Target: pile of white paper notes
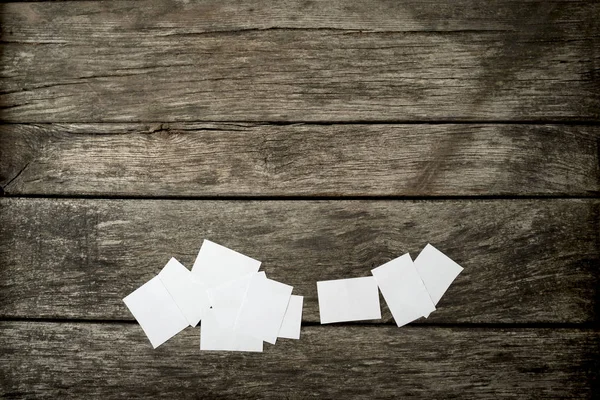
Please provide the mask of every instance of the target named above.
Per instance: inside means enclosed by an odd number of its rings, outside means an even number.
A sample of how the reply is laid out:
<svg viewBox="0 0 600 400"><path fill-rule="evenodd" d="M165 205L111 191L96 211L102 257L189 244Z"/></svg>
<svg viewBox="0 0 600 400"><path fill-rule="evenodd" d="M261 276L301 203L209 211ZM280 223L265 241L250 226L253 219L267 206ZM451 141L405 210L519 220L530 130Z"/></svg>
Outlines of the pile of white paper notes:
<svg viewBox="0 0 600 400"><path fill-rule="evenodd" d="M264 272L258 272L261 262L205 239L191 271L172 257L158 275L127 296L123 300L148 337L153 347L157 347L187 327L195 327L201 320L200 350L248 351L263 352L263 341L274 344L278 338L299 339L302 314L303 297L292 295L292 287L267 278Z"/></svg>
<svg viewBox="0 0 600 400"><path fill-rule="evenodd" d="M320 317L322 324L340 322L379 319L381 315L378 290L378 286L398 327L405 325L421 317L428 317L450 285L463 269L462 267L428 243L413 263L408 253L376 268L371 271L373 276L317 282Z"/></svg>

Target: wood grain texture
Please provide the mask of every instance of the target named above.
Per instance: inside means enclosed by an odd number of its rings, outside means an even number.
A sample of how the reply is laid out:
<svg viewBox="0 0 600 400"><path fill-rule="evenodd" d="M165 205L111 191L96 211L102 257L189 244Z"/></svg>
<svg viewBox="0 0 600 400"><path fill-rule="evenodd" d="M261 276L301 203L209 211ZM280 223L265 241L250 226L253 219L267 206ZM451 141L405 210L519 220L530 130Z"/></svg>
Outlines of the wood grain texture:
<svg viewBox="0 0 600 400"><path fill-rule="evenodd" d="M139 326L126 324L94 324L1 322L0 331L0 396L68 398L96 397L109 398L167 397L172 398L300 398L404 398L408 396L427 398L593 398L600 368L598 357L599 332L563 329L554 331L546 329L492 330L435 328L355 327L304 327L300 341L281 340L274 346L267 345L264 353L247 354L214 352L199 352L199 330L189 328L156 350L152 349Z"/></svg>
<svg viewBox="0 0 600 400"><path fill-rule="evenodd" d="M280 121L584 120L599 121L600 99L598 80L600 38L598 2L504 2L475 6L473 0L459 4L402 2L398 4L361 2L357 5L306 3L291 8L288 15L274 10L271 17L260 14L240 23L250 8L245 2L238 6L153 0L145 2L16 3L2 6L2 63L0 87L1 119L11 122ZM298 9L311 8L313 4L320 4L311 15L296 20L301 29L290 22ZM444 26L444 22L471 7L464 17ZM321 10L330 8L333 13L318 20ZM218 23L232 14L241 15L230 22ZM378 23L380 16L386 14L382 26ZM491 30L472 27L489 25Z"/></svg>
<svg viewBox="0 0 600 400"><path fill-rule="evenodd" d="M415 256L429 241L465 267L427 322L432 323L526 323L530 322L593 323L598 321L598 290L600 283L598 244L598 200L356 201L214 201L33 199L1 198L0 203L0 317L103 319L132 320L121 299L159 272L172 255L188 266L192 265L203 238L208 238L262 261L268 277L294 286L294 294L305 295L304 322L319 322L316 281L370 275L371 269L406 252ZM385 308L384 321L390 322L389 312Z"/></svg>
<svg viewBox="0 0 600 400"><path fill-rule="evenodd" d="M330 29L374 31L418 32L475 30L486 31L529 31L541 21L529 18L556 17L557 28L573 29L573 24L579 24L599 8L594 1L555 0L550 3L545 0L490 0L483 3L477 0L397 0L392 2L384 0L360 0L354 1L332 0L311 0L305 1L283 0L275 2L266 2L262 0L237 0L233 2L214 0L181 1L175 0L138 0L90 1L84 5L79 1L62 0L54 3L47 1L43 5L33 4L6 4L2 13L6 19L14 19L21 24L10 34L19 39L27 38L29 24L34 21L44 27L46 40L58 40L67 32L75 32L84 36L108 34L116 31L146 35L150 30L167 29L176 33L197 33L277 28L290 29ZM48 14L54 18L45 18Z"/></svg>
<svg viewBox="0 0 600 400"><path fill-rule="evenodd" d="M469 195L591 195L600 193L599 145L600 131L599 127L552 125L300 125L283 126L244 124L90 124L0 125L0 184L6 194L146 196L442 196Z"/></svg>

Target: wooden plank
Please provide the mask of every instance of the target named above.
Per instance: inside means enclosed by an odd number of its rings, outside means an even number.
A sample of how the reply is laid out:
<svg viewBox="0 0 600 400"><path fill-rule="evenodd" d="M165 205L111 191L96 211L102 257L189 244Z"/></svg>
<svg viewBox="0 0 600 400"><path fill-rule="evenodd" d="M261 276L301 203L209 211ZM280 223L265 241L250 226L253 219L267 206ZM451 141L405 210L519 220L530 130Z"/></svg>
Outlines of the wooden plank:
<svg viewBox="0 0 600 400"><path fill-rule="evenodd" d="M80 398L89 396L107 398L161 397L176 398L393 398L412 396L427 398L592 398L598 377L600 333L586 330L512 329L492 330L434 328L356 327L304 327L300 341L281 340L274 346L267 345L264 353L245 354L241 353L200 352L198 330L189 328L156 350L152 349L138 325L124 324L92 324L1 322L0 327L0 397L23 397Z"/></svg>
<svg viewBox="0 0 600 400"><path fill-rule="evenodd" d="M600 106L598 88L600 25L597 21L600 5L596 2L498 2L485 7L468 0L457 5L407 2L392 6L387 1L374 5L366 1L357 6L322 5L295 23L310 29L297 29L292 22L297 7L311 9L309 4L298 5L287 14L275 11L269 19L260 14L245 23L240 22L252 7L230 5L173 3L169 0L151 0L143 2L16 3L2 6L2 42L1 118L10 122L263 121L390 121L475 120L599 120ZM230 14L240 15L230 23L218 23L212 32L213 20L227 21ZM471 7L464 17L450 23L449 17ZM319 20L322 9L332 9L333 14ZM379 28L379 16L386 14L382 27L385 31L370 31ZM472 26L498 27L479 30Z"/></svg>
<svg viewBox="0 0 600 400"><path fill-rule="evenodd" d="M600 193L599 143L600 128L590 126L538 125L300 125L283 126L244 124L184 124L156 125L132 124L0 125L0 184L8 195L31 194L153 196L421 196L490 195L589 195Z"/></svg>
<svg viewBox="0 0 600 400"><path fill-rule="evenodd" d="M159 272L172 255L188 266L192 265L203 238L208 238L262 261L267 276L294 286L294 293L305 296L304 321L319 322L315 281L371 275L369 270L407 251L414 256L429 241L465 267L427 322L432 323L510 323L551 322L564 323L597 322L597 292L600 279L598 245L599 200L362 201L192 201L146 200L35 199L1 198L0 203L0 317L103 319L132 320L121 299ZM385 309L385 323L391 320Z"/></svg>
<svg viewBox="0 0 600 400"><path fill-rule="evenodd" d="M43 5L14 3L4 5L1 15L7 20L13 19L16 30L6 30L12 39L25 39L29 36L32 22L39 24L46 32L44 38L48 40L61 40L66 32L78 33L83 36L111 34L116 31L146 35L153 30L167 30L173 33L198 33L257 29L331 29L373 31L419 32L469 30L492 31L529 31L540 27L532 26L547 22L546 17L554 18L560 29L575 30L573 25L588 19L591 24L590 14L598 9L594 1L555 0L550 3L544 0L491 0L483 4L476 0L399 0L392 2L384 0L361 0L350 2L338 0L313 0L305 2L286 0L271 3L260 0L238 0L231 2L208 0L185 2L174 0L143 0L91 1L83 5L81 1L69 2L64 0L59 2L47 2Z"/></svg>

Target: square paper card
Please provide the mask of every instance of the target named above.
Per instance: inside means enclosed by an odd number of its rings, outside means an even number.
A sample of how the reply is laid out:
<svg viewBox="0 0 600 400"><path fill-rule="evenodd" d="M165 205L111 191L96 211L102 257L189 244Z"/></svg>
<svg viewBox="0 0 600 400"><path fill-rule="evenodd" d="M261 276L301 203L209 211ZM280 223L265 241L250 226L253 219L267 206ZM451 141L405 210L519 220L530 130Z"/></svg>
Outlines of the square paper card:
<svg viewBox="0 0 600 400"><path fill-rule="evenodd" d="M317 282L318 299L320 314L321 324L340 322L365 320L380 319L381 315L377 283L374 277L362 277L358 278L344 279Z"/></svg>
<svg viewBox="0 0 600 400"><path fill-rule="evenodd" d="M299 339L300 337L302 316L303 300L303 296L292 295L288 304L280 330L278 334L278 338Z"/></svg>
<svg viewBox="0 0 600 400"><path fill-rule="evenodd" d="M155 277L124 298L123 300L149 339L153 347L156 348L169 339L187 327L189 323L159 278Z"/></svg>
<svg viewBox="0 0 600 400"><path fill-rule="evenodd" d="M435 306L452 283L463 270L461 266L430 244L427 244L415 260L414 264Z"/></svg>
<svg viewBox="0 0 600 400"><path fill-rule="evenodd" d="M228 281L233 280L258 271L261 264L261 262L208 240L204 240L198 255L192 268L192 272L200 282L210 289L218 286Z"/></svg>
<svg viewBox="0 0 600 400"><path fill-rule="evenodd" d="M372 270L373 274L398 327L405 325L423 316L428 315L436 309L417 271L409 254L405 254L380 266Z"/></svg>
<svg viewBox="0 0 600 400"><path fill-rule="evenodd" d="M172 257L158 275L159 278L177 305L192 327L196 326L210 307L206 287L194 278L192 272Z"/></svg>
<svg viewBox="0 0 600 400"><path fill-rule="evenodd" d="M214 309L210 309L206 314L201 323L200 340L200 350L225 351L263 352L263 341L254 337L242 334L238 334L229 328L223 328L219 323L215 317L215 313Z"/></svg>
<svg viewBox="0 0 600 400"><path fill-rule="evenodd" d="M251 280L256 274L266 279L265 271L262 271L254 274L249 274L240 278L230 281L209 290L208 293L214 316L222 328L233 331L239 313L247 292Z"/></svg>
<svg viewBox="0 0 600 400"><path fill-rule="evenodd" d="M263 340L271 344L275 344L288 306L293 288L291 286L271 280L260 274L255 274L251 280L243 303L238 316L236 324L236 332L246 334Z"/></svg>

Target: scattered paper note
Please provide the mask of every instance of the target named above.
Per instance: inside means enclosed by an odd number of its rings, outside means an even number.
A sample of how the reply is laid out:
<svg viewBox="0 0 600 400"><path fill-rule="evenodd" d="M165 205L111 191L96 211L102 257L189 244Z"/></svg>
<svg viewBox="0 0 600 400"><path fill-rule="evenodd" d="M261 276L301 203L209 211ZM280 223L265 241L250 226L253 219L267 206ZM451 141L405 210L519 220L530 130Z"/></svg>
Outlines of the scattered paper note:
<svg viewBox="0 0 600 400"><path fill-rule="evenodd" d="M208 240L204 240L200 250L192 268L192 272L201 283L210 289L220 285L228 281L233 280L258 271L260 267L261 262Z"/></svg>
<svg viewBox="0 0 600 400"><path fill-rule="evenodd" d="M427 244L415 260L414 264L435 306L452 283L463 270L463 268L447 256L430 244Z"/></svg>
<svg viewBox="0 0 600 400"><path fill-rule="evenodd" d="M250 281L247 292L236 322L236 332L243 333L258 338L274 345L277 339L290 298L293 287L267 278L263 275L255 274Z"/></svg>
<svg viewBox="0 0 600 400"><path fill-rule="evenodd" d="M158 275L159 278L187 320L189 324L193 327L197 325L205 313L210 307L206 287L199 282L195 278L189 270L174 258L171 258Z"/></svg>
<svg viewBox="0 0 600 400"><path fill-rule="evenodd" d="M373 275L391 312L398 327L405 325L434 311L435 307L417 271L409 254L405 254L378 267L372 270Z"/></svg>
<svg viewBox="0 0 600 400"><path fill-rule="evenodd" d="M200 340L200 350L227 351L236 351L259 352L263 352L263 341L254 337L238 333L228 328L223 328L218 322L215 316L214 310L210 309L201 321Z"/></svg>
<svg viewBox="0 0 600 400"><path fill-rule="evenodd" d="M123 300L149 339L153 347L156 348L175 335L187 327L189 323L159 278L155 277L127 296Z"/></svg>
<svg viewBox="0 0 600 400"><path fill-rule="evenodd" d="M303 302L303 296L292 295L288 304L278 336L279 338L298 339L300 338L302 314Z"/></svg>
<svg viewBox="0 0 600 400"><path fill-rule="evenodd" d="M344 279L317 282L318 298L321 324L352 321L379 319L381 315L377 283L374 277L362 277L358 278Z"/></svg>
<svg viewBox="0 0 600 400"><path fill-rule="evenodd" d="M257 273L249 274L240 278L227 282L208 291L208 295L213 309L215 318L223 328L233 330L235 326L235 323L246 295L252 277L256 275L266 278L265 272L259 272Z"/></svg>
<svg viewBox="0 0 600 400"><path fill-rule="evenodd" d="M173 257L156 276L123 299L155 349L187 327L201 323L200 350L263 352L263 341L275 344L278 338L300 339L303 297L291 295L293 287L267 278L265 272L258 272L261 262L205 239L191 271ZM403 326L423 316L427 317L463 268L429 243L413 262L408 253L371 270L374 276L316 282L321 324L379 319L381 315L379 296L380 289L398 327Z"/></svg>

